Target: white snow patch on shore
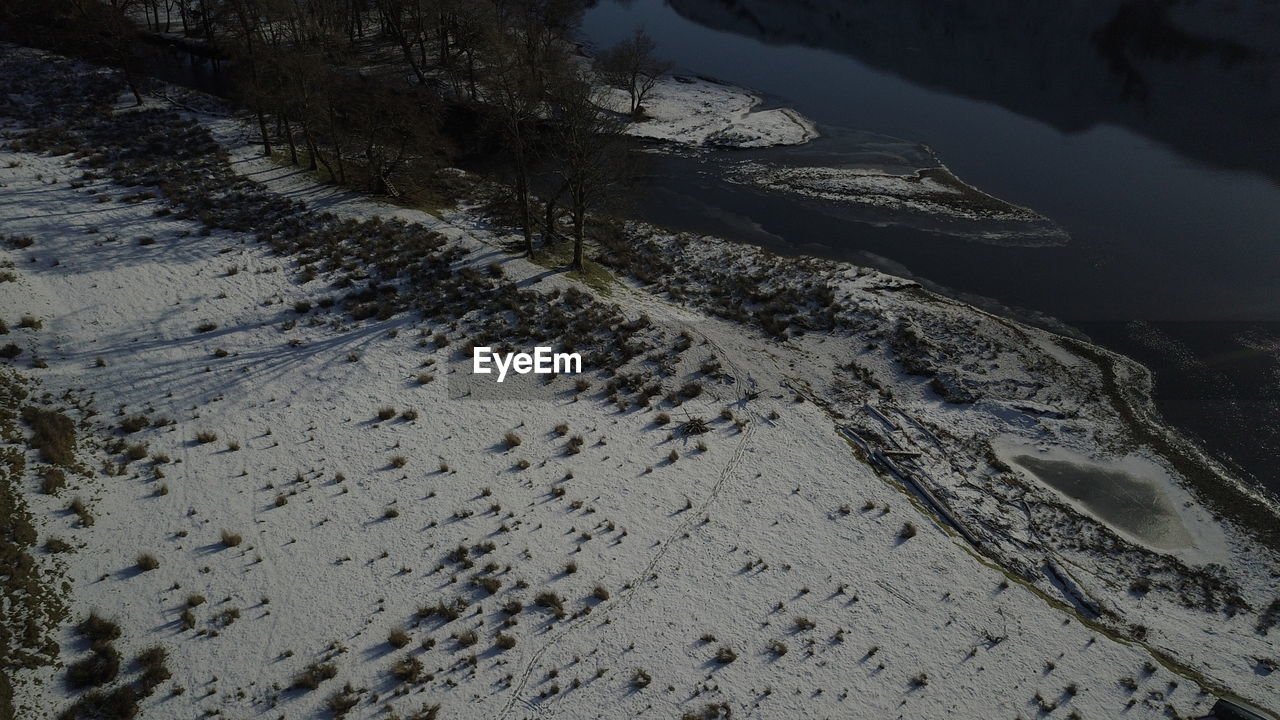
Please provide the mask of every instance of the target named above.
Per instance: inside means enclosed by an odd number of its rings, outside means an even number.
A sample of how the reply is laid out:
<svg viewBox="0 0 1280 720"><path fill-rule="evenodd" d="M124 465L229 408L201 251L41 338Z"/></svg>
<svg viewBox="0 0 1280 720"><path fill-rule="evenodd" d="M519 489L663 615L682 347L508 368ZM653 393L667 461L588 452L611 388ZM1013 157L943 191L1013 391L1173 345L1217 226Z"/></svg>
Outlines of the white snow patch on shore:
<svg viewBox="0 0 1280 720"><path fill-rule="evenodd" d="M878 167L799 167L776 165L755 161L742 161L725 176L729 181L768 190L846 205L882 209L899 213L975 222L973 226L956 229L953 234L969 235L992 243L1025 246L1053 246L1067 243L1070 237L1060 226L1034 211L1000 200L964 183L943 167L892 171ZM907 222L901 218L893 222Z"/></svg>
<svg viewBox="0 0 1280 720"><path fill-rule="evenodd" d="M753 148L804 144L819 136L815 124L794 110L783 108L756 110L763 99L745 89L701 78L674 76L662 78L645 99L644 108L647 118L628 125L627 132L635 137L684 145ZM626 112L629 101L625 92L612 88L606 95L613 109Z"/></svg>

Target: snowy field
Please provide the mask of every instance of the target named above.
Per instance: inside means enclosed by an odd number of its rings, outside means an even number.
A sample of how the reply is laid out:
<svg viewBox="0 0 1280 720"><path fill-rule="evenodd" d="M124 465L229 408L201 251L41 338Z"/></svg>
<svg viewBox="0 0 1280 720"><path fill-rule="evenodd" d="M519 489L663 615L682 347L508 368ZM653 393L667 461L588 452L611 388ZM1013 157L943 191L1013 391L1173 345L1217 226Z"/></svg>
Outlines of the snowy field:
<svg viewBox="0 0 1280 720"><path fill-rule="evenodd" d="M575 288L637 329L629 336L654 348L613 373L589 362L586 374L476 396L465 345L494 310L478 301L449 323L402 311L355 318L337 301L350 291L304 253L280 253L253 231L214 227L153 186L126 187L71 156L0 150L0 233L32 241L0 244L11 279L0 283L0 309L21 355L8 362L79 420L78 473L56 494L41 494L35 474L22 480L42 540L59 537L73 548L40 560L70 582L68 621L57 632L64 664L86 656L72 626L93 610L120 623L123 657L157 645L168 649L170 678L142 703L142 717L593 718L599 717L1158 718L1203 715L1220 689L1275 705L1274 641L1254 628L1276 593L1277 556L1211 516L1167 461L1131 446L1115 400L1100 389L1109 366L1143 412L1144 371L1131 364L925 293L909 282L845 265L779 259L717 240L634 227L638 244L684 266L831 290L833 328L776 334L709 311L696 300L714 283L695 273L654 286L621 280L604 295L499 249L512 238L464 206L439 217L346 193L259 157L237 122L214 114L193 116L229 153L227 170L297 204L303 226L393 218L438 234L457 274L496 275L543 298ZM995 451L1019 445L1105 462L1136 453L1160 470L1193 539L1172 552L1128 541L1003 462ZM75 700L57 667L16 673L19 717L49 717ZM754 125L744 104L745 125L703 119L679 136L801 137L804 131ZM940 520L906 476L928 485L971 537ZM611 381L634 376L661 389L643 402ZM1186 602L1185 578L1206 578L1213 601ZM73 496L85 501L93 524L64 510ZM1132 589L1138 573L1151 579L1147 592ZM8 119L11 138L32 129ZM680 431L697 418L706 432ZM9 105L35 101L10 92Z"/></svg>

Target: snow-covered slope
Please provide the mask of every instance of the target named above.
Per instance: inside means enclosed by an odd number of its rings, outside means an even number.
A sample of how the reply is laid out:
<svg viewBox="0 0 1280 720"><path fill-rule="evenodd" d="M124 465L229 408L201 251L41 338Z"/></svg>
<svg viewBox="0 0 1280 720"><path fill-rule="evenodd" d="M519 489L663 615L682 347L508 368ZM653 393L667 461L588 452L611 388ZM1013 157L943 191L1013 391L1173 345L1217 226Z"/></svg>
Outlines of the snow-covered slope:
<svg viewBox="0 0 1280 720"><path fill-rule="evenodd" d="M30 313L42 328L11 328L8 338L25 350L14 362L54 396L89 401L98 413L81 426L80 456L96 470L54 496L30 493L42 537L63 537L76 549L47 559L71 580L72 622L95 610L120 622L124 657L156 644L168 648L171 679L143 702L143 717L433 717L422 710L438 704L440 718L749 717L1195 717L1212 703L1198 681L1266 701L1273 683L1245 658L1275 652L1251 629L1257 617L1188 609L1173 617L1159 588L1136 608L1105 553L1071 552L1087 590L1104 599L1114 616L1085 623L1059 588L1036 572L1048 542L990 506L1010 505L1040 521L1057 509L1048 490L997 488L990 468L952 450L998 431L1091 448L1118 431L1109 410L1075 406L1065 422L1005 401L999 393L1065 373L1091 378L1098 370L1050 337L920 293L910 283L849 267L781 261L718 241L637 229L641 239L725 271L770 269L780 283L815 272L834 285L841 307L866 317L927 318L964 325L953 337L973 339L961 371L992 380L983 400L969 405L946 404L926 381L900 372L881 332L813 331L778 343L745 324L697 311L695 274L682 297L617 283L609 296L574 300L580 312L628 328L625 341L650 347L607 372L603 355L589 355L585 389L569 376L497 389L472 378L464 349L493 318L521 317L519 305L496 309L489 299L528 290L552 308L576 282L498 250L507 237L464 208L440 218L315 184L309 175L257 158L235 121L206 114L192 133L210 132L230 150L229 165L208 165L252 180L262 195L242 194L262 223L272 222L267 198L290 198L294 222L321 237L390 231L404 244L434 232L455 276L501 276L512 285L469 297L448 284L410 288L422 310L353 313L342 278L365 271L378 282L377 258L327 271L316 246L283 253L286 239L228 227L214 198L122 185L74 158L4 149L0 167L2 232L33 241L0 247L16 278L0 284L5 320ZM988 547L984 555L926 509L925 499L870 458L879 442L922 443L933 432L938 448L917 448L914 465ZM1265 600L1271 555L1233 533L1188 550L1188 562L1221 562L1253 605ZM19 675L20 717L45 717L75 700L53 668ZM1141 618L1160 657L1116 629ZM117 107L128 127L152 127L166 116ZM1069 410L1084 392L1065 382L1044 392ZM856 356L884 386L880 394L850 378ZM65 662L85 656L70 624L61 632ZM88 501L92 527L63 510L72 495ZM449 300L453 320L424 319L439 300ZM662 389L641 404L630 379ZM1127 545L1120 552L1158 565L1161 557ZM686 435L677 427L698 417L708 432ZM125 434L121 421L141 414L147 427ZM310 665L317 688L291 687ZM159 567L139 570L139 554L153 553ZM133 442L150 458L127 461Z"/></svg>

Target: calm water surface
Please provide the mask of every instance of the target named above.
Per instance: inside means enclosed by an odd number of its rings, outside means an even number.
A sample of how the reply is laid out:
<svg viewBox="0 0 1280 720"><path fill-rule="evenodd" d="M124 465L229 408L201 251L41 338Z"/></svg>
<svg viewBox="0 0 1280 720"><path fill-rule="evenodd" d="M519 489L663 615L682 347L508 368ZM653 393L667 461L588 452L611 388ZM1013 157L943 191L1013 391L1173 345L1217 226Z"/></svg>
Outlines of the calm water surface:
<svg viewBox="0 0 1280 720"><path fill-rule="evenodd" d="M641 209L651 220L768 246L869 264L920 279L960 297L1026 317L1047 314L1153 367L1162 412L1241 474L1280 492L1280 256L1280 8L1260 0L1215 9L1182 3L1001 1L937 2L926 0L640 0L600 3L587 12L583 30L589 43L606 47L642 25L679 69L754 88L772 102L798 109L835 136L866 130L926 144L962 179L998 197L1036 210L1062 225L1073 238L1067 246L1051 248L997 247L908 227L876 227L806 203L725 183L686 157L656 161L653 197Z"/></svg>

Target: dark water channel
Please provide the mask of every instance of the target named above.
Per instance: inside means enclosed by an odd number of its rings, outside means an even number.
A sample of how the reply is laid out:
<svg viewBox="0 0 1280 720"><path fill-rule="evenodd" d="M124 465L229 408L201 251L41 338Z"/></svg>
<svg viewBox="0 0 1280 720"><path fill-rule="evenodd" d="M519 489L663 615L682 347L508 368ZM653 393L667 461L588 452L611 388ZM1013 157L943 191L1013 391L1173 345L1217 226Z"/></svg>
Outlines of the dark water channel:
<svg viewBox="0 0 1280 720"><path fill-rule="evenodd" d="M1154 369L1161 412L1242 475L1280 493L1280 130L1280 7L1261 1L1212 6L1201 3L1100 0L1096 2L883 0L605 0L588 11L583 30L590 44L606 47L643 25L678 69L755 89L770 103L792 107L816 121L828 137L805 151L838 159L852 135L868 132L924 144L961 179L999 198L1033 209L1064 227L1071 241L1060 247L1020 247L976 242L915 223L895 224L852 215L843 208L724 182L715 165L744 155L715 160L665 155L652 162L651 196L638 207L649 220L793 252L847 260L910 276L980 305L1028 318L1049 316Z"/></svg>

